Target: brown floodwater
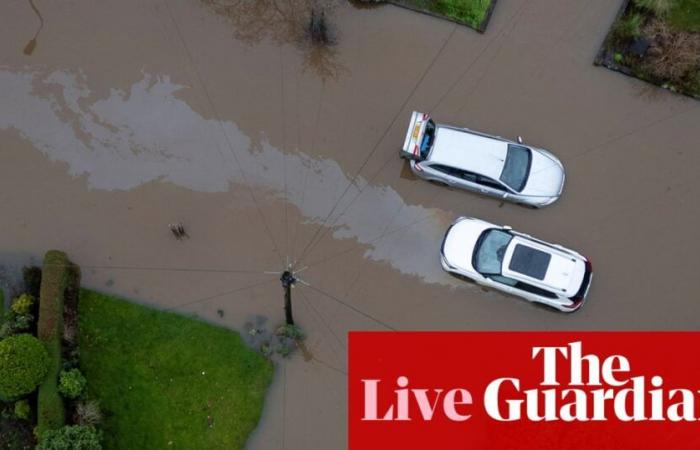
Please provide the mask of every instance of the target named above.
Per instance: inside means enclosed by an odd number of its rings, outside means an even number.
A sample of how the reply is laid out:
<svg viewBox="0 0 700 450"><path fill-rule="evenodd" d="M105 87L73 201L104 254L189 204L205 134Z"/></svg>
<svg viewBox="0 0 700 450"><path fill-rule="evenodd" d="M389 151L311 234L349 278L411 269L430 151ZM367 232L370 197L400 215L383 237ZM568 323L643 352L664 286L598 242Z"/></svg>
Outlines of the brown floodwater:
<svg viewBox="0 0 700 450"><path fill-rule="evenodd" d="M37 15L30 2L16 0L0 6L0 241L1 281L12 282L22 264L40 261L47 248L62 248L83 267L84 285L242 330L253 315L275 325L283 320L281 288L275 274L289 261L306 268L300 276L311 285L295 288L295 318L308 334L304 350L279 364L260 426L248 446L252 449L330 449L346 447L346 334L347 330L658 329L697 329L700 308L693 272L700 246L695 234L699 224L700 110L697 102L591 65L617 8L608 2L500 0L486 34L390 6L360 10L345 2L323 2L334 44L328 48L311 45L306 36L310 1L250 2L246 8L231 9L224 0L126 1L98 4L88 1L40 2L41 38L26 55L27 39L37 32ZM430 111L437 120L525 140L554 151L567 167L567 184L560 202L537 212L463 192L437 187L411 177L397 155L411 110ZM442 272L437 253L446 226L460 214L502 223L575 249L592 258L596 273L587 305L574 315L564 315L467 284ZM177 241L167 228L172 222L182 222L191 238Z"/></svg>

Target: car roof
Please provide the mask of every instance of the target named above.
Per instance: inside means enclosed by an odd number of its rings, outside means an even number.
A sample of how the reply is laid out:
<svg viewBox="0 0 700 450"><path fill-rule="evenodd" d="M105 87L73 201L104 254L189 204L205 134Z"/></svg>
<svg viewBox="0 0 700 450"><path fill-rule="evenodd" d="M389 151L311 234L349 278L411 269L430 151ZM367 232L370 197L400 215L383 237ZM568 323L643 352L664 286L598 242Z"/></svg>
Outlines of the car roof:
<svg viewBox="0 0 700 450"><path fill-rule="evenodd" d="M572 282L572 277L576 269L576 264L579 258L573 254L520 236L515 236L509 244L504 255L502 273L506 276L534 285L558 294L574 295L568 291Z"/></svg>
<svg viewBox="0 0 700 450"><path fill-rule="evenodd" d="M487 176L495 180L499 179L505 162L508 146L507 142L473 133L467 131L439 125L436 130L436 136L434 145L428 159L432 162L461 169Z"/></svg>

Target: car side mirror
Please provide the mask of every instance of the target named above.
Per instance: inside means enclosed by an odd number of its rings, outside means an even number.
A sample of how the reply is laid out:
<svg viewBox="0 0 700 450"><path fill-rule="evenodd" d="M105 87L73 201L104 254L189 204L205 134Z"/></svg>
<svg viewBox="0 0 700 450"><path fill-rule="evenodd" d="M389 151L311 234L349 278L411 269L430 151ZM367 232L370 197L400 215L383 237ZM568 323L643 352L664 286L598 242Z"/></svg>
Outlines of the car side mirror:
<svg viewBox="0 0 700 450"><path fill-rule="evenodd" d="M518 136L517 139L517 141L519 144L523 144L523 140L522 136Z"/></svg>
<svg viewBox="0 0 700 450"><path fill-rule="evenodd" d="M507 199L509 195L508 192L503 192L502 197L503 199Z"/></svg>

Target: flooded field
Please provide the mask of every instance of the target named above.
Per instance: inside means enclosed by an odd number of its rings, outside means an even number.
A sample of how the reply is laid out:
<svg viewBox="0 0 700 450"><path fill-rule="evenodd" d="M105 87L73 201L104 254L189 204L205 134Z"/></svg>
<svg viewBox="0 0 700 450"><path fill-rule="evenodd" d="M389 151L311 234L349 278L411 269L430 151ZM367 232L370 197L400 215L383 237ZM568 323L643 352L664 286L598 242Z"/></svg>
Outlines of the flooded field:
<svg viewBox="0 0 700 450"><path fill-rule="evenodd" d="M281 286L275 275L290 260L307 269L300 275L311 285L295 289L295 318L308 334L306 359L301 353L280 365L261 425L250 444L251 449L344 448L346 440L346 331L369 329L697 329L700 310L694 268L700 245L695 233L699 224L700 104L591 65L618 6L605 2L500 0L486 34L480 35L469 29L390 6L357 9L347 2L325 4L334 46L317 48L306 39L309 3L261 1L234 8L222 0L126 1L98 5L88 1L35 3L13 0L2 5L0 36L0 248L4 279L51 248L61 248L82 266L85 285L241 329L252 316L263 315L273 324L283 321ZM510 137L522 135L526 142L552 150L567 167L567 184L560 202L538 212L467 193L437 187L412 177L397 156L411 110L430 112L436 120ZM592 258L596 273L588 302L579 313L564 315L471 285L443 273L437 253L445 228L459 215L475 216L566 245ZM181 221L191 238L177 242L166 226Z"/></svg>

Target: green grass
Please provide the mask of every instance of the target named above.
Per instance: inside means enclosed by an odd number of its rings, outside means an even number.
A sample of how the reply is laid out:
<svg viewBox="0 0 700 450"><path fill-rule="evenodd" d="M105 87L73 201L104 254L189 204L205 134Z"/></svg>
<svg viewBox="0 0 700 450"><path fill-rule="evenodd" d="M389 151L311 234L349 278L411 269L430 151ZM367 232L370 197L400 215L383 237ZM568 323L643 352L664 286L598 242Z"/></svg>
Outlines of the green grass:
<svg viewBox="0 0 700 450"><path fill-rule="evenodd" d="M667 19L671 26L679 30L682 30L694 32L700 32L700 0L675 0L675 1L668 15Z"/></svg>
<svg viewBox="0 0 700 450"><path fill-rule="evenodd" d="M48 373L43 383L39 386L38 397L37 435L41 436L47 430L60 428L65 422L64 404L57 387L58 375L61 368L61 339L63 332L63 306L65 289L68 284L70 262L65 253L53 250L46 253L44 260L40 293L39 313L37 329L38 338L42 341L48 350L50 361Z"/></svg>
<svg viewBox="0 0 700 450"><path fill-rule="evenodd" d="M401 0L397 3L404 3L433 12L466 24L478 29L483 21L490 6L493 0Z"/></svg>
<svg viewBox="0 0 700 450"><path fill-rule="evenodd" d="M266 391L272 379L273 369L272 363L246 346L238 333L175 314L162 312L89 290L82 290L79 305L79 339L81 368L87 377L90 395L98 398L106 417L103 424L105 449L243 449L248 437L259 421Z"/></svg>

